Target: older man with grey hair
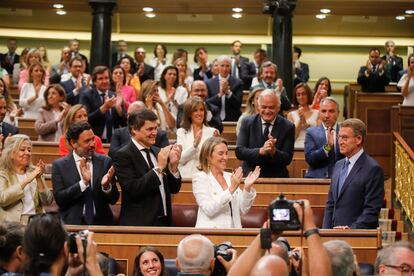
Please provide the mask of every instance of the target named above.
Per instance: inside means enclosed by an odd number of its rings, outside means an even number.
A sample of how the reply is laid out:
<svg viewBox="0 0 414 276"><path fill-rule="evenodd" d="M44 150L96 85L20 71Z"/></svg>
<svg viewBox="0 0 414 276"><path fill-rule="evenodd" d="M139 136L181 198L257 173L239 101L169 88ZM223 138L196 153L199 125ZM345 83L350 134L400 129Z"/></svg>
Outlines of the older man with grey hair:
<svg viewBox="0 0 414 276"><path fill-rule="evenodd" d="M354 254L352 249L350 245L344 241L340 240L331 240L324 243L323 244L329 256L331 261L332 271L333 275L338 276L352 276L353 272L357 269L354 260Z"/></svg>
<svg viewBox="0 0 414 276"><path fill-rule="evenodd" d="M239 134L237 138L236 153L237 158L243 161L243 171L245 175L257 166L261 167L260 177L272 178L270 177L286 178L290 176L286 167L290 164L293 157L295 134L295 126L290 122L278 114L280 107L280 97L273 92L273 90L267 89L260 94L258 101L259 105L259 114L248 116L242 120Z"/></svg>
<svg viewBox="0 0 414 276"><path fill-rule="evenodd" d="M391 244L385 247L378 253L375 264L375 268L377 275L414 275L414 244L406 241L400 241L393 244Z"/></svg>
<svg viewBox="0 0 414 276"><path fill-rule="evenodd" d="M208 90L208 98L207 102L218 107L220 111L220 119L223 121L237 121L241 113L240 108L242 103L243 89L243 82L230 74L231 70L231 59L227 56L221 56L217 59L219 66L219 72L218 76L213 78L206 81L206 83Z"/></svg>
<svg viewBox="0 0 414 276"><path fill-rule="evenodd" d="M176 265L180 272L176 275L210 275L213 270L214 266L214 246L212 242L206 237L202 235L198 234L194 234L188 236L181 240L177 248L177 252Z"/></svg>

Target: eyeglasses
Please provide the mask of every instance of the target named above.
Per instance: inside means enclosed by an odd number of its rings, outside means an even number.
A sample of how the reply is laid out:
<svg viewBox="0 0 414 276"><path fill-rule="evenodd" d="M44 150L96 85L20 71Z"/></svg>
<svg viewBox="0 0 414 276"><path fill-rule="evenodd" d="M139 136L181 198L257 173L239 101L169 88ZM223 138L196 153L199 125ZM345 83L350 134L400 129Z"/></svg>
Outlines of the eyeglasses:
<svg viewBox="0 0 414 276"><path fill-rule="evenodd" d="M344 142L348 141L350 138L354 138L357 136L351 136L341 135L337 135L337 137L336 137L338 141L341 140L346 141Z"/></svg>
<svg viewBox="0 0 414 276"><path fill-rule="evenodd" d="M402 275L407 276L412 275L414 272L414 268L410 268L412 267L406 264L403 264L399 266L391 265L385 265L384 263L384 266L393 268L400 271Z"/></svg>

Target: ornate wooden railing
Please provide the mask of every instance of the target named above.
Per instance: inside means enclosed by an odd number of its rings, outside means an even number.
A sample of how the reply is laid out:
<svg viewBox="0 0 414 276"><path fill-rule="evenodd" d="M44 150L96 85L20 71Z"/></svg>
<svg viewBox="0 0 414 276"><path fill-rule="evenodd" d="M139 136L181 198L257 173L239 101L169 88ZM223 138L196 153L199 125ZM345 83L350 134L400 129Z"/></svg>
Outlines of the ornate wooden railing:
<svg viewBox="0 0 414 276"><path fill-rule="evenodd" d="M394 190L396 199L401 203L403 210L413 225L414 223L414 153L398 132L393 132L394 137L395 167L395 186Z"/></svg>

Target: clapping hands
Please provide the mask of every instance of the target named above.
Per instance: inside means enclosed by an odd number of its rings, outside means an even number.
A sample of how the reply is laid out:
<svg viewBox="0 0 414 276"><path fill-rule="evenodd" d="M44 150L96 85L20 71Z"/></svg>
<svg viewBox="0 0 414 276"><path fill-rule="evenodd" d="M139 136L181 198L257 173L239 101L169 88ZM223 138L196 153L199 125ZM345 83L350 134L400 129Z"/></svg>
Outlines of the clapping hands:
<svg viewBox="0 0 414 276"><path fill-rule="evenodd" d="M254 171L250 171L248 175L245 179L244 182L245 186L244 187L246 191L250 192L252 186L257 179L260 175L260 170L261 170L259 166L256 166Z"/></svg>

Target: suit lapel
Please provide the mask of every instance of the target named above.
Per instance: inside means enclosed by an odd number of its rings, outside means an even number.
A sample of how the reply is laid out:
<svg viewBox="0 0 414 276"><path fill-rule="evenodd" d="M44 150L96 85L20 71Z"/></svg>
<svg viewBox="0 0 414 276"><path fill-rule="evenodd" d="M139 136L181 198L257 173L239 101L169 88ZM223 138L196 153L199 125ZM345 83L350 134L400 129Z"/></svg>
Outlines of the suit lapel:
<svg viewBox="0 0 414 276"><path fill-rule="evenodd" d="M357 161L352 168L344 182L341 192L338 197L338 201L339 200L346 190L355 177L358 175L360 170L361 170L365 160L365 153L363 153L358 159ZM345 161L345 159L343 159L342 166ZM338 181L337 183L337 189L338 187Z"/></svg>
<svg viewBox="0 0 414 276"><path fill-rule="evenodd" d="M103 168L101 160L96 157L95 154L94 154L92 158L93 170L93 180L92 184L93 190L97 190L97 188L102 184L98 182L99 177L100 169L102 166Z"/></svg>
<svg viewBox="0 0 414 276"><path fill-rule="evenodd" d="M70 172L77 172L73 174L72 177L73 182L77 182L81 180L81 177L76 165L73 155L73 149L65 158L65 168L67 168L67 171Z"/></svg>
<svg viewBox="0 0 414 276"><path fill-rule="evenodd" d="M276 145L275 145L277 149L277 144L279 139L280 133L280 128L276 126L279 124L280 124L280 119L278 115L276 115L276 119L273 125L272 129L271 134L274 139L278 139L276 141ZM267 141L267 138L266 139Z"/></svg>
<svg viewBox="0 0 414 276"><path fill-rule="evenodd" d="M261 117L258 115L256 115L254 119L254 131L253 135L258 138L256 141L256 146L257 146L261 147L264 143L266 141L263 136L263 132L262 125ZM257 134L254 134L255 133Z"/></svg>

